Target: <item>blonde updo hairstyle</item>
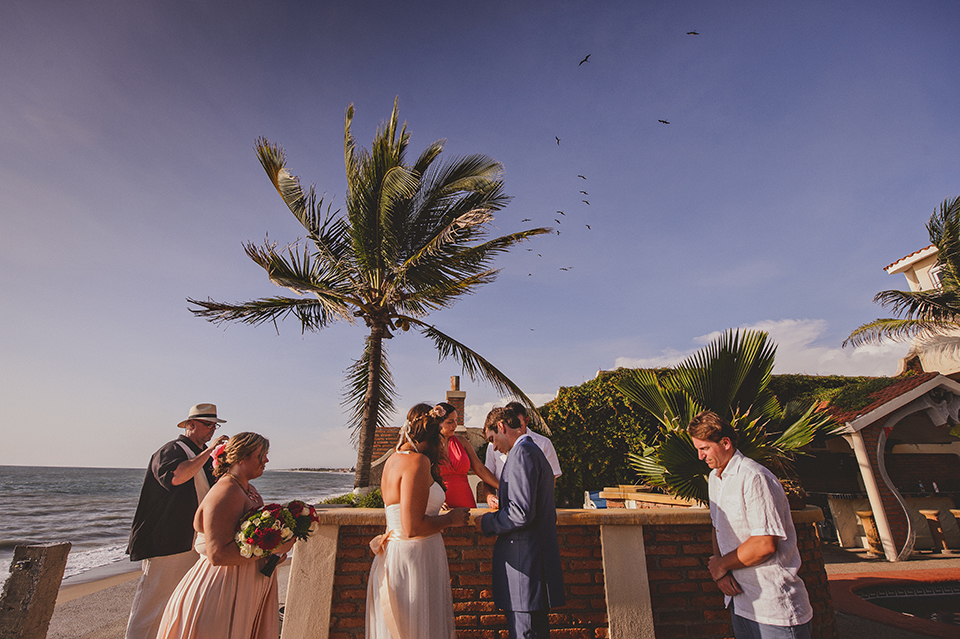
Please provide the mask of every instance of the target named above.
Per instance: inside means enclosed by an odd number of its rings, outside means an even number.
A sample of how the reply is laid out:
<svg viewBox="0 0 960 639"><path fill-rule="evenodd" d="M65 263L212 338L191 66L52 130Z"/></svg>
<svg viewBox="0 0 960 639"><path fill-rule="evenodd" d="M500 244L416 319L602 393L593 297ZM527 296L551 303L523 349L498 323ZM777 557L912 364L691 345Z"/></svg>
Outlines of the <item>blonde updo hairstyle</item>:
<svg viewBox="0 0 960 639"><path fill-rule="evenodd" d="M422 403L414 406L408 412L405 424L403 425L398 443L398 448L407 442L407 434L413 442L418 444L424 442L428 444L423 453L430 461L431 473L434 480L446 489L439 470L439 464L442 456L441 435L441 423L446 419L447 413L442 407Z"/></svg>
<svg viewBox="0 0 960 639"><path fill-rule="evenodd" d="M214 474L218 477L225 475L234 465L253 454L259 453L264 456L269 450L269 441L264 437L254 432L242 432L231 437L215 460Z"/></svg>

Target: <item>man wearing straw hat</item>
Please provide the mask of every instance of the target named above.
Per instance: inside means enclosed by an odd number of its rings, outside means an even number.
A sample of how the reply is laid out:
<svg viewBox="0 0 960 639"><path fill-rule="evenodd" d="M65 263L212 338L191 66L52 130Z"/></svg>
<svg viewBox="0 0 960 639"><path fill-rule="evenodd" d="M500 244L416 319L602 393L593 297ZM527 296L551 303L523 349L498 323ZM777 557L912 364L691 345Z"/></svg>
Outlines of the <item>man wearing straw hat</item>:
<svg viewBox="0 0 960 639"><path fill-rule="evenodd" d="M142 561L143 572L134 599L126 631L126 639L151 639L157 635L160 620L167 601L182 578L200 557L193 548L194 538L193 519L198 506L214 481L211 454L218 445L227 440L227 436L221 436L208 446L217 427L226 421L218 418L215 404L202 403L191 407L187 419L178 424L185 433L154 452L146 473L133 523L127 552L133 561Z"/></svg>

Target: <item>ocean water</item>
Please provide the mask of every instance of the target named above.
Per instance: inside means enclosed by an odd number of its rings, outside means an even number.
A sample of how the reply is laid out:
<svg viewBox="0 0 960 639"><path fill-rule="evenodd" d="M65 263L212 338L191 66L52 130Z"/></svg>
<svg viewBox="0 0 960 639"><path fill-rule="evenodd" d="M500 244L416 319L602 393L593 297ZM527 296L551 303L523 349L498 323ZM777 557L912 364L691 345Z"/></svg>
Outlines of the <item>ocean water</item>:
<svg viewBox="0 0 960 639"><path fill-rule="evenodd" d="M130 528L146 469L130 469L0 466L0 492L5 508L4 516L0 517L0 584L6 579L15 546L56 543L70 541L72 546L63 578L77 579L89 571L112 565L119 570L140 568L125 554ZM266 470L262 476L252 482L267 502L285 502L296 498L314 504L323 499L352 491L354 474L304 471Z"/></svg>

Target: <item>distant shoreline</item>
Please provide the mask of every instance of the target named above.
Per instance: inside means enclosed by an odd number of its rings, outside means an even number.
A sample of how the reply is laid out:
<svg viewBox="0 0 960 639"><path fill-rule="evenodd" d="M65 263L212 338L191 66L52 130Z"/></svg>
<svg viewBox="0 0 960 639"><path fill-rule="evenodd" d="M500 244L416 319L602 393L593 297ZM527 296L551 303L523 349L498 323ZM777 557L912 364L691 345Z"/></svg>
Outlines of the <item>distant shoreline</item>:
<svg viewBox="0 0 960 639"><path fill-rule="evenodd" d="M340 474L354 474L356 470L345 468L289 468L281 470L292 472L318 472Z"/></svg>

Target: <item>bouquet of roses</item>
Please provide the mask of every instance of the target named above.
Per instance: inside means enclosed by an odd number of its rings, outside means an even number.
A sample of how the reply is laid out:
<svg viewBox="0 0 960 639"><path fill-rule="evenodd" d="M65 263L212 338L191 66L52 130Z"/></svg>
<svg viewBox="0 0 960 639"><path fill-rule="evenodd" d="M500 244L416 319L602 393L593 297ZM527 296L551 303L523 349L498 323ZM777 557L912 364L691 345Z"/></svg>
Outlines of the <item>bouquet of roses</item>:
<svg viewBox="0 0 960 639"><path fill-rule="evenodd" d="M281 557L272 553L292 538L304 539L308 537L312 523L319 521L314 508L300 501L293 501L285 506L278 504L267 504L249 513L240 521L235 540L244 558L268 556L266 563L260 572L268 577L272 575Z"/></svg>
<svg viewBox="0 0 960 639"><path fill-rule="evenodd" d="M294 535L300 540L306 540L310 534L312 525L319 522L319 518L316 509L302 501L295 500L288 503L286 507L295 520Z"/></svg>

